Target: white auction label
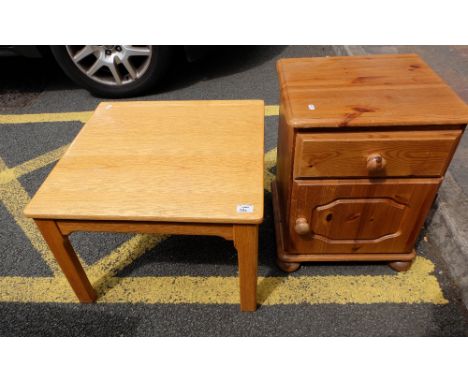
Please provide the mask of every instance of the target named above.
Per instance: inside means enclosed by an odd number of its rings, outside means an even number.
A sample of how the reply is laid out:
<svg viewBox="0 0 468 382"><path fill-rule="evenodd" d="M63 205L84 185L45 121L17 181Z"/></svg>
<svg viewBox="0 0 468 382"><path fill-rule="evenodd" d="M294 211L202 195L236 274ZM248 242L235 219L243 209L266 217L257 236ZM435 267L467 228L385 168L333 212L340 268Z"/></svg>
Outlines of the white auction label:
<svg viewBox="0 0 468 382"><path fill-rule="evenodd" d="M253 205L249 204L239 204L241 205L237 205L237 213L253 213L254 207Z"/></svg>

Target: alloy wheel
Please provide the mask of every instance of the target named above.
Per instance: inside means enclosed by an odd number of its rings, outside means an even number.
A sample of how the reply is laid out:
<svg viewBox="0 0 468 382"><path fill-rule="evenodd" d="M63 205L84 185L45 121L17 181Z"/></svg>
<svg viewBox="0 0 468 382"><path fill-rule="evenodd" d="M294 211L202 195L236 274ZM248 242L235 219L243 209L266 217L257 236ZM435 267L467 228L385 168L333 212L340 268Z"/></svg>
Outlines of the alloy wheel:
<svg viewBox="0 0 468 382"><path fill-rule="evenodd" d="M91 79L95 81L106 85L119 86L125 85L133 82L142 77L148 69L151 60L152 52L151 46L135 45L91 45L73 46L69 45L66 49L73 63L85 74Z"/></svg>

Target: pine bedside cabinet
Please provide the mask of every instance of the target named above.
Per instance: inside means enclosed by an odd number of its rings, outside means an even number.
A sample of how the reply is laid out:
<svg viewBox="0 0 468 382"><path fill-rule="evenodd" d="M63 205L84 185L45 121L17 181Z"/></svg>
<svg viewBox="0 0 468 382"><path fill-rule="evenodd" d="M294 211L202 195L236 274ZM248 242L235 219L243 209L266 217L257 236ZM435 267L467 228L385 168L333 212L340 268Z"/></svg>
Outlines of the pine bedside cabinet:
<svg viewBox="0 0 468 382"><path fill-rule="evenodd" d="M304 261L384 261L397 271L407 270L416 254L414 245L468 120L468 107L416 54L353 57L337 57L282 59L277 64L281 94L277 166L277 179L272 186L277 244L277 263L282 270L289 272L297 270Z"/></svg>
<svg viewBox="0 0 468 382"><path fill-rule="evenodd" d="M236 101L181 101L101 103L39 189L25 210L25 215L34 219L80 302L93 302L98 297L70 243L68 235L75 231L125 232L203 235L215 235L233 241L238 253L241 311L256 311L257 260L258 254L258 226L263 218L264 103L260 100Z"/></svg>

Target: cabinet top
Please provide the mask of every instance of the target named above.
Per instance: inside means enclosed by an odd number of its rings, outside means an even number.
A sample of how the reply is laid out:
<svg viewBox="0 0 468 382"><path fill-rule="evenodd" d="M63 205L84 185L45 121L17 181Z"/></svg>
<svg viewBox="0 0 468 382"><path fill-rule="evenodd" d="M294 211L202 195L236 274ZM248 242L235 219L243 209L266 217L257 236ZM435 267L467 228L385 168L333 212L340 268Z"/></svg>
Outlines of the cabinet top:
<svg viewBox="0 0 468 382"><path fill-rule="evenodd" d="M281 59L277 63L282 102L281 112L288 124L296 128L325 127L445 125L468 124L468 107L446 83L416 54L397 55L347 56Z"/></svg>

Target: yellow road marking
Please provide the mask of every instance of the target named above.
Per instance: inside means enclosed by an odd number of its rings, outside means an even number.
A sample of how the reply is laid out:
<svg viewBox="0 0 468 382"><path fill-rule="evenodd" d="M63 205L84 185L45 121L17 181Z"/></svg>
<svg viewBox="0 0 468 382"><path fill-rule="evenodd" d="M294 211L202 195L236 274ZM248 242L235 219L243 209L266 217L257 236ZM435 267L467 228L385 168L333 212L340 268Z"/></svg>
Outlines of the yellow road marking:
<svg viewBox="0 0 468 382"><path fill-rule="evenodd" d="M80 121L86 123L94 112L92 111L83 111L81 112L48 113L28 114L8 114L0 115L0 124L22 124L35 123L58 122ZM265 116L275 116L279 115L279 105L265 105Z"/></svg>
<svg viewBox="0 0 468 382"><path fill-rule="evenodd" d="M305 303L314 304L333 303L337 304L406 303L420 303L447 304L436 278L430 274L434 269L433 263L427 259L418 257L409 272L388 276L300 276L278 277L258 277L258 300L261 305L295 304ZM187 303L194 304L239 304L238 277L208 277L176 276L174 277L110 277L98 288L100 296L98 302L107 303L128 303L169 304ZM76 298L64 277L36 277L32 278L20 277L1 277L0 282L0 302L55 302L68 303L77 302Z"/></svg>
<svg viewBox="0 0 468 382"><path fill-rule="evenodd" d="M34 248L39 252L46 263L55 275L58 272L59 268L53 256L32 219L26 218L23 213L25 206L29 203L30 199L28 194L17 179L15 178L6 183L0 183L0 200L29 240ZM0 157L0 170L8 171L7 167Z"/></svg>
<svg viewBox="0 0 468 382"><path fill-rule="evenodd" d="M65 145L28 161L14 167L4 170L0 172L0 184L9 182L33 171L37 170L50 164L58 160L64 153L69 145Z"/></svg>
<svg viewBox="0 0 468 382"><path fill-rule="evenodd" d="M103 258L93 265L88 267L87 272L90 279L98 279L97 284L105 283L105 280L115 275L121 270L168 237L168 235L158 235L138 234L125 242L115 249L108 255Z"/></svg>
<svg viewBox="0 0 468 382"><path fill-rule="evenodd" d="M266 105L265 108L265 116L275 116L279 115L279 105Z"/></svg>
<svg viewBox="0 0 468 382"><path fill-rule="evenodd" d="M265 167L269 169L275 166L276 164L277 152L277 148L274 148L266 153L264 157L264 161Z"/></svg>
<svg viewBox="0 0 468 382"><path fill-rule="evenodd" d="M80 112L51 113L27 114L10 114L0 115L0 124L19 124L36 123L55 122L59 122L80 121L84 123L91 117L93 111L84 111Z"/></svg>
<svg viewBox="0 0 468 382"><path fill-rule="evenodd" d="M270 169L275 166L276 163L277 149L275 148L266 153L264 159L264 186L265 190L272 192L271 191L271 183L275 178L275 174L271 173Z"/></svg>

